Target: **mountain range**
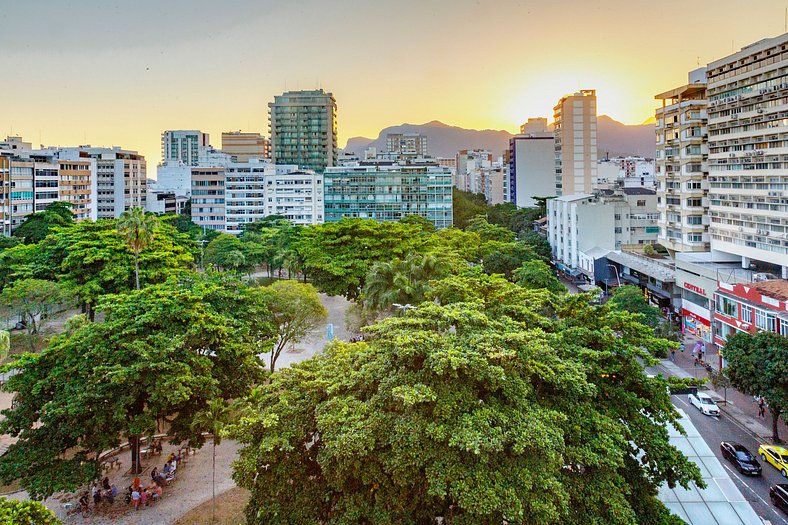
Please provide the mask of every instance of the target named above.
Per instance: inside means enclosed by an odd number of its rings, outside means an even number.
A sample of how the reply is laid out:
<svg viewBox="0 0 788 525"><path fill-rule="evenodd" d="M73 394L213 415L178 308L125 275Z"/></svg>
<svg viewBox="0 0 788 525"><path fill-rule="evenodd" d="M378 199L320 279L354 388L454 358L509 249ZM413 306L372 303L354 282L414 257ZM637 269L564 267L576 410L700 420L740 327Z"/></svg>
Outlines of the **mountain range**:
<svg viewBox="0 0 788 525"><path fill-rule="evenodd" d="M483 149L491 151L495 156L501 155L504 150L508 149L509 141L513 134L504 130L477 130L448 125L436 120L423 124L405 124L383 128L376 139L361 137L354 137L349 139L343 151L361 155L367 147L375 147L379 153L386 150L386 136L390 133L419 133L427 137L429 154L438 157L454 157L458 151L465 149ZM597 131L598 157L632 155L655 158L655 134L653 122L639 125L627 125L619 122L606 115L598 116Z"/></svg>

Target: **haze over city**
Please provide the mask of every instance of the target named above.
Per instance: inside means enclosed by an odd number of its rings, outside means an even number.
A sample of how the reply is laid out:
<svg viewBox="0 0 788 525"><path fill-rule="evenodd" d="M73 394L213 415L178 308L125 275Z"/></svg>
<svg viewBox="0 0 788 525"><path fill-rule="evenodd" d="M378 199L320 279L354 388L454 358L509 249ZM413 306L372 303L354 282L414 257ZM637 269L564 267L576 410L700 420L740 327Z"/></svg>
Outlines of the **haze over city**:
<svg viewBox="0 0 788 525"><path fill-rule="evenodd" d="M305 0L297 2L236 0L219 4L202 0L115 2L88 0L73 2L7 2L0 11L0 33L4 47L0 67L15 74L4 81L2 133L22 135L37 145L71 144L120 145L141 151L153 166L160 158L160 134L162 129L203 129L217 143L222 130L267 131L267 104L282 90L323 87L337 98L340 146L353 136L374 137L385 126L436 120L469 128L515 129L530 116L551 116L557 98L580 88L597 89L599 111L627 124L639 124L654 116L654 94L685 81L687 71L757 40L783 32L785 2L759 2L759 24L743 23L734 0L701 3L628 1L580 2L402 0L396 3Z"/></svg>

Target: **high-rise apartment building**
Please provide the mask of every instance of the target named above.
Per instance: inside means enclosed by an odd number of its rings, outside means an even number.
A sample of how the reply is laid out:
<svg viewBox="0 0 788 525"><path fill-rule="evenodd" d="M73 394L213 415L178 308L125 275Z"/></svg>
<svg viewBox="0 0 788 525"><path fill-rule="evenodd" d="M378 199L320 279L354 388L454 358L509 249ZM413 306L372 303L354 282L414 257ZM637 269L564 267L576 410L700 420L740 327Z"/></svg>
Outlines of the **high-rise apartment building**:
<svg viewBox="0 0 788 525"><path fill-rule="evenodd" d="M554 134L548 130L547 119L543 118L532 118L521 126L521 133L510 138L508 156L509 192L509 200L520 207L532 207L537 205L532 197L544 197L556 195Z"/></svg>
<svg viewBox="0 0 788 525"><path fill-rule="evenodd" d="M410 160L418 158L423 158L428 156L427 137L418 133L391 133L387 135L386 143L387 145L387 153L395 155L401 159Z"/></svg>
<svg viewBox="0 0 788 525"><path fill-rule="evenodd" d="M656 111L656 171L660 233L659 242L673 254L677 252L704 252L709 250L708 220L708 122L706 92L706 68L700 68L689 73L688 84L657 95L656 99L663 103Z"/></svg>
<svg viewBox="0 0 788 525"><path fill-rule="evenodd" d="M252 159L257 159L270 158L271 154L270 142L259 133L235 131L222 133L222 144L221 151L231 156L233 162L243 163L248 162Z"/></svg>
<svg viewBox="0 0 788 525"><path fill-rule="evenodd" d="M759 262L781 267L782 278L788 278L788 154L788 125L785 118L788 113L788 33L752 44L729 56L710 63L707 72L709 172L709 205L711 250L741 256L743 268Z"/></svg>
<svg viewBox="0 0 788 525"><path fill-rule="evenodd" d="M432 222L436 228L447 228L453 225L452 177L450 169L433 165L407 165L395 164L328 168L324 173L325 197L325 222L336 222L344 217L371 219L379 221L397 221L408 215L418 215Z"/></svg>
<svg viewBox="0 0 788 525"><path fill-rule="evenodd" d="M275 164L295 164L301 168L314 170L321 174L327 167L337 166L337 109L336 102L332 94L319 89L308 91L290 91L275 97L274 102L269 103L269 132L271 139L272 159Z"/></svg>
<svg viewBox="0 0 788 525"><path fill-rule="evenodd" d="M574 94L563 97L554 108L554 127L555 195L571 195L579 193L590 193L597 176L597 119L595 90L582 90Z"/></svg>
<svg viewBox="0 0 788 525"><path fill-rule="evenodd" d="M198 130L169 130L162 133L162 162L182 162L187 165L191 166L195 166L199 165L201 159L209 148L209 135Z"/></svg>

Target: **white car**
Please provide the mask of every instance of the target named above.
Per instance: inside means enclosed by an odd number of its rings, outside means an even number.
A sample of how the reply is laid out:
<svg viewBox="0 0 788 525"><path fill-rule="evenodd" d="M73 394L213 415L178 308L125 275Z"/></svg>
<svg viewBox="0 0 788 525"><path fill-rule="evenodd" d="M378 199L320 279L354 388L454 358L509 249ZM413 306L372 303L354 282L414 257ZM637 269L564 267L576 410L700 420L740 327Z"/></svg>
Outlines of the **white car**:
<svg viewBox="0 0 788 525"><path fill-rule="evenodd" d="M711 398L711 397L704 393L698 393L696 394L689 394L688 399L691 404L700 410L703 414L713 416L720 416L720 409Z"/></svg>

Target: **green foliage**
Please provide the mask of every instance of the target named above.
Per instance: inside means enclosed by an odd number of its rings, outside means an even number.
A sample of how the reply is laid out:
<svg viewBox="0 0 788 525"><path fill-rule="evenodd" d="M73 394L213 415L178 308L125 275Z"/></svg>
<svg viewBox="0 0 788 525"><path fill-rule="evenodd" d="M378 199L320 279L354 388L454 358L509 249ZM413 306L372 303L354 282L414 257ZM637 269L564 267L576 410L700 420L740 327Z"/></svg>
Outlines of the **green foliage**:
<svg viewBox="0 0 788 525"><path fill-rule="evenodd" d="M3 307L8 308L12 315L24 319L29 335L37 334L43 327L46 321L48 314L52 312L55 307L67 304L71 299L71 294L65 287L55 282L39 279L21 279L4 288L0 294L0 303Z"/></svg>
<svg viewBox="0 0 788 525"><path fill-rule="evenodd" d="M274 373L276 362L282 351L289 344L299 342L325 322L327 318L327 312L320 300L316 290L311 284L305 284L294 281L278 281L267 287L259 289L270 311L271 321L275 329L275 339L270 357L270 371Z"/></svg>
<svg viewBox="0 0 788 525"><path fill-rule="evenodd" d="M396 258L389 262L381 261L373 265L366 279L363 296L364 305L373 310L386 310L396 303L417 305L423 301L430 286L430 281L444 277L450 272L451 267L446 260L436 255L409 254L404 260Z"/></svg>
<svg viewBox="0 0 788 525"><path fill-rule="evenodd" d="M5 360L8 356L10 352L10 332L7 330L0 330L0 361Z"/></svg>
<svg viewBox="0 0 788 525"><path fill-rule="evenodd" d="M658 484L702 483L699 470L670 445L665 422L678 423L663 382L647 379L638 360L651 361L645 347L665 345L628 313L588 304L587 297L566 295L559 299L545 290L526 290L499 277L475 272L466 277L452 276L434 286L441 304L425 303L405 316L388 318L369 329L367 342L354 344L338 342L316 357L275 374L251 396L248 416L229 428L229 434L245 444L235 468L234 480L253 493L247 511L248 523L284 524L321 523L415 524L432 523L439 517L454 525L517 523L581 523L595 525L670 523L668 510L656 499Z"/></svg>
<svg viewBox="0 0 788 525"><path fill-rule="evenodd" d="M358 298L364 286L366 277L372 265L379 261L390 261L396 257L403 258L407 253L419 250L428 240L418 225L396 222L376 222L372 220L354 219L343 219L337 222L312 226L304 229L292 246L299 258L301 270L309 277L317 289L330 295L341 295L352 301Z"/></svg>
<svg viewBox="0 0 788 525"><path fill-rule="evenodd" d="M146 248L152 243L155 232L159 225L159 220L152 214L139 207L135 207L123 212L118 219L116 223L118 233L123 237L134 254L135 270L135 286L138 291L140 289L139 268L139 252Z"/></svg>
<svg viewBox="0 0 788 525"><path fill-rule="evenodd" d="M544 261L549 263L552 259L552 249L547 239L532 231L528 231L520 235L520 240L532 248L537 255Z"/></svg>
<svg viewBox="0 0 788 525"><path fill-rule="evenodd" d="M512 203L495 204L489 208L486 215L487 219L491 224L495 224L504 227L521 236L533 230L533 222L545 215L537 208L521 208Z"/></svg>
<svg viewBox="0 0 788 525"><path fill-rule="evenodd" d="M657 253L653 246L649 244L648 244L644 246L644 248L643 253L647 256L651 257L656 255Z"/></svg>
<svg viewBox="0 0 788 525"><path fill-rule="evenodd" d="M249 386L260 379L259 342L271 334L262 321L269 319L268 309L259 292L234 281L194 276L180 280L173 278L160 285L150 285L139 291L104 297L99 308L106 314L103 322L74 324L64 335L56 336L40 354L23 354L7 367L20 370L3 385L7 392L17 392L18 406L2 412L6 417L0 424L0 432L19 438L0 459L0 476L7 483L17 479L36 500L60 491L72 491L99 476L98 454L119 445L123 438L134 444L137 437L154 433L159 418L167 417L169 433L177 440L190 439L199 444L202 437L192 429L192 418L214 398L234 399L247 394Z"/></svg>
<svg viewBox="0 0 788 525"><path fill-rule="evenodd" d="M300 237L303 227L294 225L287 220L278 216L269 216L262 220L248 225L240 237L244 248L243 252L250 264L257 265L266 264L270 276L276 271L286 267L290 273L294 273L300 270L301 259L291 246Z"/></svg>
<svg viewBox="0 0 788 525"><path fill-rule="evenodd" d="M479 215L484 216L488 208L486 200L483 194L476 194L469 192L465 192L454 187L452 188L453 198L453 224L455 228L465 229L468 225L470 220Z"/></svg>
<svg viewBox="0 0 788 525"><path fill-rule="evenodd" d="M531 247L522 242L504 242L491 240L482 244L481 248L483 255L483 263L484 271L489 274L499 274L503 275L510 280L516 280L514 275L516 271L527 261L538 259L536 254Z"/></svg>
<svg viewBox="0 0 788 525"><path fill-rule="evenodd" d="M13 236L21 239L26 244L38 243L51 233L54 227L70 226L74 224L74 217L71 209L73 205L66 202L54 202L48 206L44 211L35 213L28 215L22 223L13 231Z"/></svg>
<svg viewBox="0 0 788 525"><path fill-rule="evenodd" d="M553 270L545 263L541 260L535 259L536 260L526 261L519 269L515 271L515 276L519 285L529 289L538 289L542 288L557 294L566 292L566 288L557 278Z"/></svg>
<svg viewBox="0 0 788 525"><path fill-rule="evenodd" d="M0 523L11 525L60 525L63 523L52 512L41 503L33 501L22 501L0 497Z"/></svg>
<svg viewBox="0 0 788 525"><path fill-rule="evenodd" d="M615 288L609 301L610 305L615 309L643 315L643 322L653 328L657 327L661 322L663 318L659 308L651 305L647 302L644 294L639 287L632 285L627 285Z"/></svg>
<svg viewBox="0 0 788 525"><path fill-rule="evenodd" d="M411 214L403 217L400 221L401 223L408 224L418 225L424 233L430 233L435 231L435 227L433 222L419 215Z"/></svg>
<svg viewBox="0 0 788 525"><path fill-rule="evenodd" d="M246 251L246 247L237 236L229 234L220 234L206 245L204 259L206 265L210 265L225 270L229 270L240 273L247 273L255 268L251 261L247 261Z"/></svg>
<svg viewBox="0 0 788 525"><path fill-rule="evenodd" d="M469 232L477 233L482 243L493 241L504 243L514 242L516 237L514 232L506 228L489 223L484 217L479 216L469 220L465 230Z"/></svg>
<svg viewBox="0 0 788 525"><path fill-rule="evenodd" d="M772 415L772 425L773 439L779 442L778 421L788 410L788 338L772 332L760 331L754 334L738 332L727 339L723 352L727 365L725 370L732 385L745 394L763 397Z"/></svg>

